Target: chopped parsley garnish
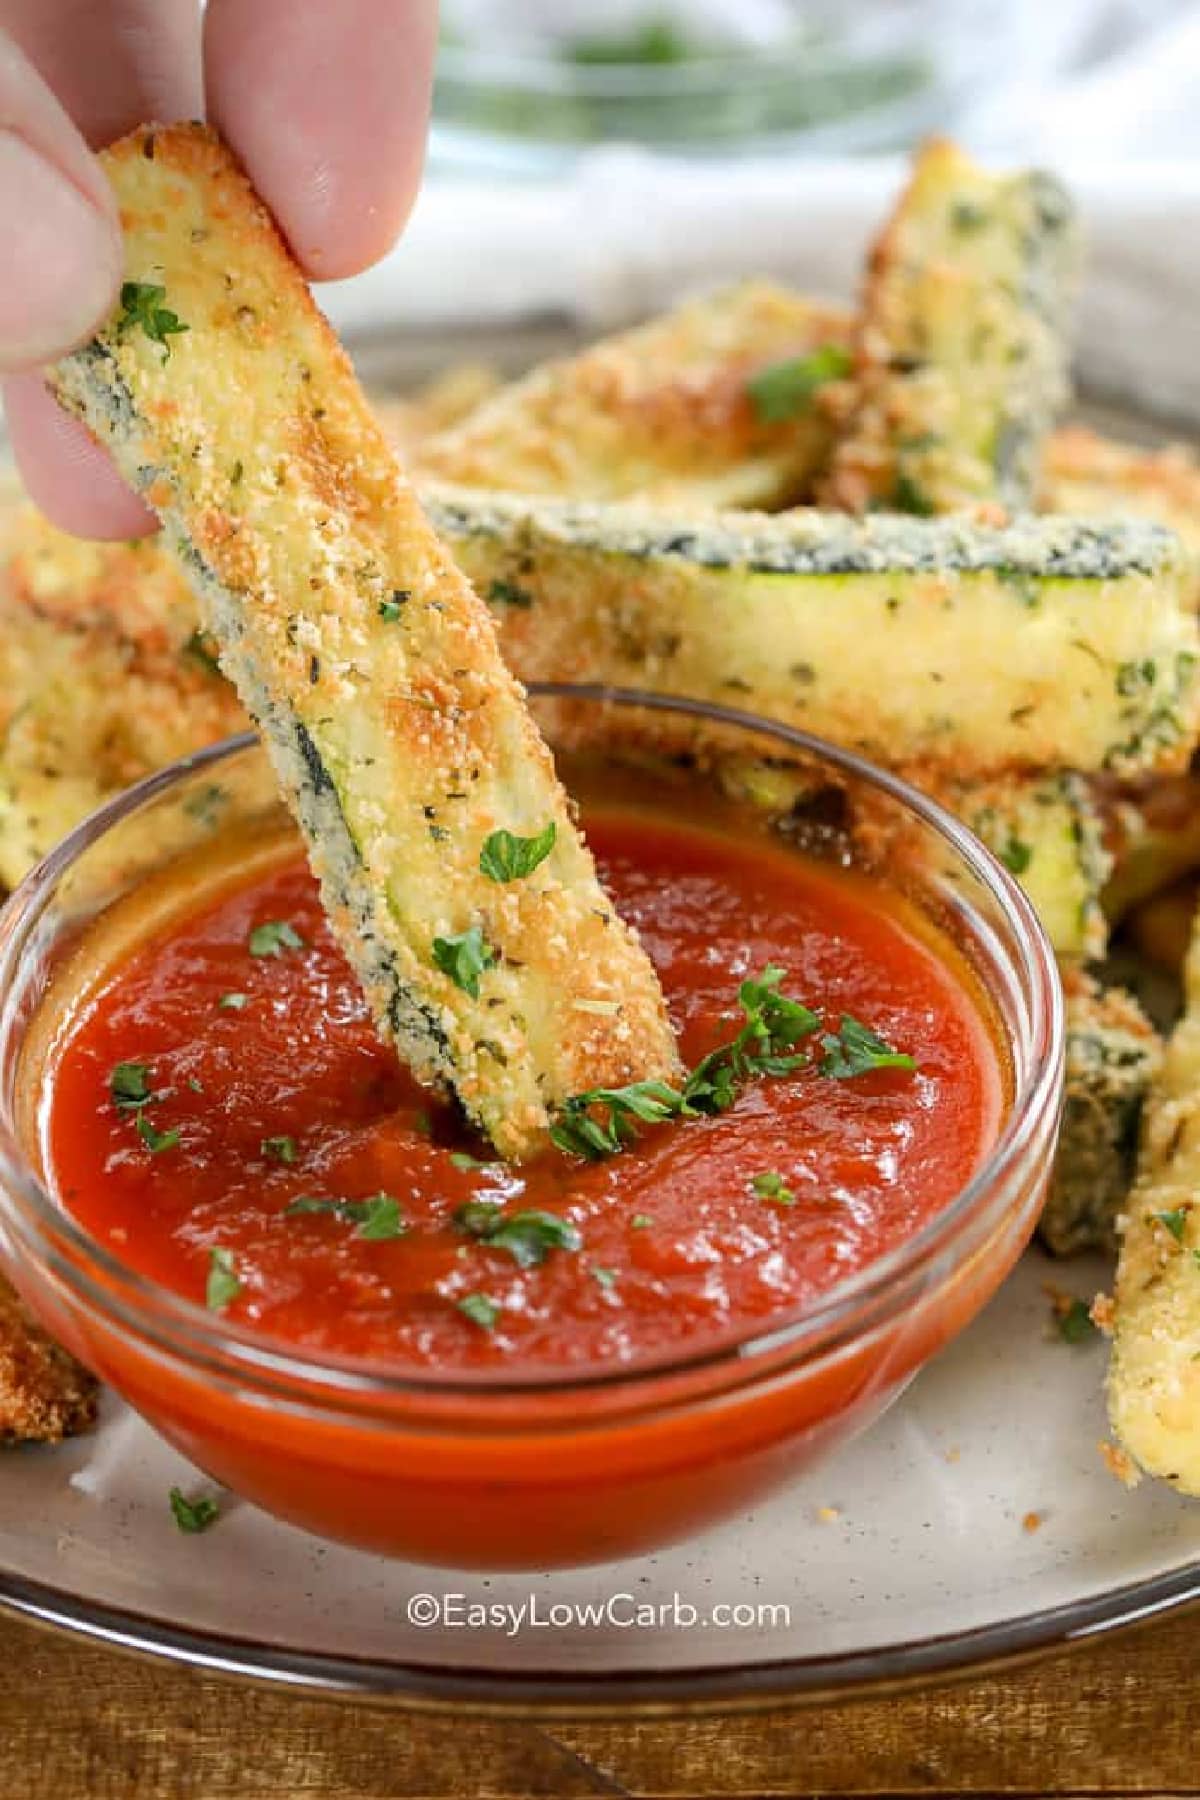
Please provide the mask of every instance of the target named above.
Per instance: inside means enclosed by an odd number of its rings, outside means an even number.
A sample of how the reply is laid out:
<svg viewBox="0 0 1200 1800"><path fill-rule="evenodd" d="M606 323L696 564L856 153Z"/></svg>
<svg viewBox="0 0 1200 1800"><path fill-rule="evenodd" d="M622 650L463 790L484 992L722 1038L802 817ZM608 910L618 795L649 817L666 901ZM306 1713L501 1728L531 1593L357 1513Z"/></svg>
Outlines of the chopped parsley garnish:
<svg viewBox="0 0 1200 1800"><path fill-rule="evenodd" d="M1141 689L1153 687L1157 672L1155 660L1150 659L1123 661L1118 665L1115 683L1117 693L1120 697L1127 698L1138 694Z"/></svg>
<svg viewBox="0 0 1200 1800"><path fill-rule="evenodd" d="M448 1158L452 1166L461 1171L482 1170L494 1165L476 1158L468 1153L461 1151L453 1151Z"/></svg>
<svg viewBox="0 0 1200 1800"><path fill-rule="evenodd" d="M1086 1341L1096 1333L1096 1327L1091 1317L1088 1303L1080 1298L1075 1298L1057 1313L1057 1327L1060 1335L1067 1343L1076 1344Z"/></svg>
<svg viewBox="0 0 1200 1800"><path fill-rule="evenodd" d="M893 504L896 510L917 516L928 517L933 515L936 509L931 499L915 480L905 470L900 470L896 476L893 494Z"/></svg>
<svg viewBox="0 0 1200 1800"><path fill-rule="evenodd" d="M180 1142L180 1129L172 1127L164 1131L157 1130L144 1111L139 1110L136 1116L135 1124L138 1135L151 1153L155 1154L169 1150L178 1146Z"/></svg>
<svg viewBox="0 0 1200 1800"><path fill-rule="evenodd" d="M189 1500L178 1486L170 1488L169 1502L176 1524L181 1531L192 1534L198 1534L210 1528L220 1516L219 1504L209 1497L201 1496L194 1500Z"/></svg>
<svg viewBox="0 0 1200 1800"><path fill-rule="evenodd" d="M210 1310L223 1311L241 1291L241 1283L237 1275L232 1251L223 1247L212 1247L209 1253L209 1269L206 1282L205 1303Z"/></svg>
<svg viewBox="0 0 1200 1800"><path fill-rule="evenodd" d="M532 596L527 589L514 582L498 578L491 580L486 597L490 604L508 606L525 609L531 608L533 603Z"/></svg>
<svg viewBox="0 0 1200 1800"><path fill-rule="evenodd" d="M784 1076L811 1062L807 1052L797 1052L795 1047L817 1030L821 1021L814 1011L778 991L783 970L771 964L759 978L743 981L737 995L746 1021L734 1039L707 1054L688 1075L681 1090L654 1079L619 1088L587 1090L566 1100L550 1130L551 1140L562 1152L596 1160L618 1153L638 1136L638 1122L655 1125L669 1119L716 1115L733 1106L739 1087L754 1078ZM913 1069L914 1059L895 1050L857 1021L844 1014L838 1034L822 1037L821 1074L841 1079L883 1067Z"/></svg>
<svg viewBox="0 0 1200 1800"><path fill-rule="evenodd" d="M895 1050L874 1032L850 1015L842 1015L838 1035L823 1035L821 1073L834 1079L847 1079L877 1070L890 1068L908 1070L916 1068L913 1056Z"/></svg>
<svg viewBox="0 0 1200 1800"><path fill-rule="evenodd" d="M1156 1212L1151 1217L1166 1228L1178 1243L1183 1244L1187 1217L1190 1209L1186 1206L1180 1206L1173 1209Z"/></svg>
<svg viewBox="0 0 1200 1800"><path fill-rule="evenodd" d="M786 1185L781 1175L775 1171L764 1171L753 1176L750 1183L751 1189L758 1197L776 1204L788 1206L795 1204L795 1195Z"/></svg>
<svg viewBox="0 0 1200 1800"><path fill-rule="evenodd" d="M556 824L552 819L541 832L531 837L521 837L503 829L492 832L485 841L480 854L479 867L482 874L497 883L507 883L528 876L545 860L556 842Z"/></svg>
<svg viewBox="0 0 1200 1800"><path fill-rule="evenodd" d="M616 1287L617 1279L616 1271L609 1267L593 1264L589 1268L589 1272L599 1285L606 1290Z"/></svg>
<svg viewBox="0 0 1200 1800"><path fill-rule="evenodd" d="M304 948L304 941L289 921L266 921L252 929L248 942L251 956L261 958L282 956L286 950L299 950Z"/></svg>
<svg viewBox="0 0 1200 1800"><path fill-rule="evenodd" d="M631 1219L630 1224L632 1229L639 1230L649 1229L654 1223L652 1216L644 1213L636 1213Z"/></svg>
<svg viewBox="0 0 1200 1800"><path fill-rule="evenodd" d="M506 1251L522 1269L540 1266L553 1248L577 1252L582 1246L582 1235L570 1221L545 1211L529 1210L507 1215L499 1206L483 1201L470 1201L458 1207L453 1215L455 1224L465 1233L492 1248Z"/></svg>
<svg viewBox="0 0 1200 1800"><path fill-rule="evenodd" d="M223 1010L242 1010L249 1002L249 996L241 992L230 992L223 995L218 1002L219 1008Z"/></svg>
<svg viewBox="0 0 1200 1800"><path fill-rule="evenodd" d="M374 1241L383 1241L400 1237L407 1232L408 1226L401 1213L399 1202L391 1195L380 1193L367 1199L349 1200L301 1195L292 1200L284 1209L284 1217L326 1214L356 1225L356 1237Z"/></svg>
<svg viewBox="0 0 1200 1800"><path fill-rule="evenodd" d="M407 590L395 589L389 598L383 600L379 603L378 610L379 616L386 622L393 623L400 620L404 606L412 596Z"/></svg>
<svg viewBox="0 0 1200 1800"><path fill-rule="evenodd" d="M219 661L209 648L205 635L197 628L192 633L183 648L183 655L198 663L210 675L220 675Z"/></svg>
<svg viewBox="0 0 1200 1800"><path fill-rule="evenodd" d="M484 1330L489 1331L493 1330L502 1309L497 1301L480 1292L474 1292L467 1295L456 1303L458 1310L475 1325Z"/></svg>
<svg viewBox="0 0 1200 1800"><path fill-rule="evenodd" d="M448 938L435 937L432 944L432 953L434 965L472 998L478 999L480 991L480 975L497 962L496 953L483 937L480 927L476 925L464 932Z"/></svg>
<svg viewBox="0 0 1200 1800"><path fill-rule="evenodd" d="M853 369L852 353L843 345L825 344L804 355L785 359L759 370L746 382L746 392L760 421L769 424L785 422L808 410L815 392L826 383L846 378Z"/></svg>
<svg viewBox="0 0 1200 1800"><path fill-rule="evenodd" d="M164 362L171 354L170 336L186 332L189 328L174 312L163 305L166 295L165 287L157 284L128 281L122 284L120 295L121 313L118 322L118 333L122 335L130 327L139 326L149 339L162 347Z"/></svg>
<svg viewBox="0 0 1200 1800"><path fill-rule="evenodd" d="M1027 871L1033 858L1033 850L1031 845L1011 834L997 852L999 859L1014 876L1019 877Z"/></svg>
<svg viewBox="0 0 1200 1800"><path fill-rule="evenodd" d="M294 1164L297 1159L297 1142L291 1135L278 1135L262 1139L260 1147L262 1155L268 1159L288 1165Z"/></svg>
<svg viewBox="0 0 1200 1800"><path fill-rule="evenodd" d="M110 1093L114 1103L120 1110L136 1110L150 1103L154 1098L150 1083L151 1072L148 1066L140 1062L127 1061L116 1064L110 1076Z"/></svg>

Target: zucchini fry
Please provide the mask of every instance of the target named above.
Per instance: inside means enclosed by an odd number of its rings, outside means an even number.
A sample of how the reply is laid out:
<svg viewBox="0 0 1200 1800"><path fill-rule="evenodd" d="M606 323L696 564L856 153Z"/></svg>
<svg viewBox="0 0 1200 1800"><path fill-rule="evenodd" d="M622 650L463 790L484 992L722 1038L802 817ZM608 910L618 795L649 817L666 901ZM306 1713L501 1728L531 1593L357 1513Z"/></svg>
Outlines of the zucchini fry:
<svg viewBox="0 0 1200 1800"><path fill-rule="evenodd" d="M1185 1494L1200 1495L1200 926L1194 929L1185 967L1185 1014L1168 1042L1161 1071L1147 1102L1136 1181L1126 1207L1114 1298L1112 1357L1108 1381L1109 1417L1125 1453L1144 1471L1161 1477Z"/></svg>
<svg viewBox="0 0 1200 1800"><path fill-rule="evenodd" d="M815 399L818 388L848 370L848 314L763 282L753 282L684 305L638 328L598 342L573 358L541 366L473 411L460 425L423 443L418 458L420 476L474 487L602 500L632 496L672 505L775 507L803 498L829 451L833 432Z"/></svg>
<svg viewBox="0 0 1200 1800"><path fill-rule="evenodd" d="M1184 767L1200 721L1200 632L1184 601L1188 569L1178 540L1161 528L1044 518L1005 528L880 516L863 521L808 510L779 516L727 512L707 520L629 505L607 507L431 488L424 493L435 525L499 618L505 654L524 679L595 679L722 701L819 733L889 765L992 778L1008 769L1140 772Z"/></svg>
<svg viewBox="0 0 1200 1800"><path fill-rule="evenodd" d="M935 139L920 152L908 188L872 249L856 338L856 377L846 392L842 429L820 497L824 503L857 512L882 508L926 514L973 509L992 517L1032 506L1042 439L1068 392L1064 329L1078 256L1071 203L1057 182L1038 171L998 176L980 168L952 143Z"/></svg>
<svg viewBox="0 0 1200 1800"><path fill-rule="evenodd" d="M1157 521L1176 531L1193 559L1197 594L1200 598L1200 465L1193 450L1178 444L1151 450L1108 439L1082 426L1067 426L1051 434L1046 443L1038 502L1044 510L1068 512L1081 516L1142 517Z"/></svg>
<svg viewBox="0 0 1200 1800"><path fill-rule="evenodd" d="M1066 1100L1054 1168L1039 1226L1039 1235L1053 1253L1064 1256L1088 1248L1113 1249L1116 1238L1116 1222L1130 1190L1137 1153L1138 1131L1144 1103L1161 1064L1160 1038L1131 996L1119 989L1105 989L1078 971L1065 975L1067 994Z"/></svg>
<svg viewBox="0 0 1200 1800"><path fill-rule="evenodd" d="M422 1079L448 1086L503 1155L524 1156L541 1146L556 1108L579 1089L677 1074L677 1059L656 975L633 935L612 912L518 685L501 660L492 621L428 525L338 347L260 201L217 136L198 125L138 129L101 156L122 212L128 268L120 313L51 373L54 391L111 449L121 470L154 505L198 595L223 666L262 733L282 788L302 827L334 929L359 976L380 1028ZM552 840L537 867L519 879L489 879L480 862L496 831Z"/></svg>

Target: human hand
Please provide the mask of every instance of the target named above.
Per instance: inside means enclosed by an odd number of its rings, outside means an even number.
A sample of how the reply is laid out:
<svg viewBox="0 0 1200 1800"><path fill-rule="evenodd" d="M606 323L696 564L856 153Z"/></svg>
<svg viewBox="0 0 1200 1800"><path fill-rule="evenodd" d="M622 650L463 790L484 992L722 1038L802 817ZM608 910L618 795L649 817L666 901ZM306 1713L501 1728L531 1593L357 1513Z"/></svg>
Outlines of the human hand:
<svg viewBox="0 0 1200 1800"><path fill-rule="evenodd" d="M52 402L36 369L85 340L115 305L123 274L117 209L92 152L140 122L207 116L241 157L304 269L313 279L342 278L372 264L395 242L414 199L422 165L436 33L436 0L208 0L202 23L197 0L0 0L0 368L8 423L25 485L40 507L62 527L86 536L125 538L153 531L158 521L119 479L105 452Z"/></svg>

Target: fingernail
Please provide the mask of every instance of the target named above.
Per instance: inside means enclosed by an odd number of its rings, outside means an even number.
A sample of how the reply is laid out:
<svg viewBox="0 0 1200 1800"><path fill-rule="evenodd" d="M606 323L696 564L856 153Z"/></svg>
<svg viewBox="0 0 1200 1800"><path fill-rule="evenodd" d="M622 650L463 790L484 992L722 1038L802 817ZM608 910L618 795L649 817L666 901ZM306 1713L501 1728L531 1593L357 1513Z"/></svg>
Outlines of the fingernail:
<svg viewBox="0 0 1200 1800"><path fill-rule="evenodd" d="M113 221L101 214L57 168L14 132L0 130L0 369L17 369L50 360L84 339L112 306L120 276L120 244Z"/></svg>

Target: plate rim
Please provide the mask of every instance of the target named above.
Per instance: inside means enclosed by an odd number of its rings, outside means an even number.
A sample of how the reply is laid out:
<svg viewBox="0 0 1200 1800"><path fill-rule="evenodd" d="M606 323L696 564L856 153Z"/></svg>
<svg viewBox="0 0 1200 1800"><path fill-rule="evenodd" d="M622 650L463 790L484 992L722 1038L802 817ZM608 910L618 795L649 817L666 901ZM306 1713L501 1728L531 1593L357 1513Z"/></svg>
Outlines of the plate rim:
<svg viewBox="0 0 1200 1800"><path fill-rule="evenodd" d="M706 1715L863 1698L1019 1662L1167 1614L1200 1607L1200 1557L1170 1571L985 1626L831 1656L782 1658L756 1665L735 1662L668 1673L644 1670L573 1674L540 1669L506 1673L469 1665L458 1667L290 1649L205 1628L180 1626L144 1613L81 1598L67 1590L0 1567L0 1615L178 1666L308 1695L429 1712L450 1709L484 1715L538 1717Z"/></svg>

